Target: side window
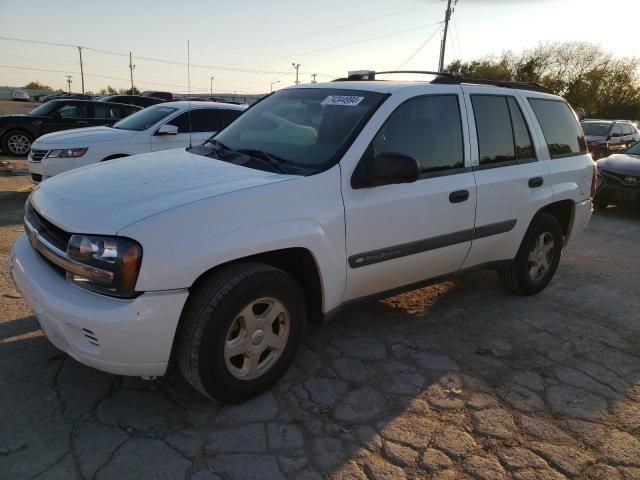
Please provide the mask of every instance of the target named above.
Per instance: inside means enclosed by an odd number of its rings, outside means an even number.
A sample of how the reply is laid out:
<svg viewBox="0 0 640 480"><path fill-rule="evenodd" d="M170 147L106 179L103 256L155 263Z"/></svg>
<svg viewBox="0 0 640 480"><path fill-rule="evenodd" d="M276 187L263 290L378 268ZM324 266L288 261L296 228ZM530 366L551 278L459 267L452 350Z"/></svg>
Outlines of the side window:
<svg viewBox="0 0 640 480"><path fill-rule="evenodd" d="M61 106L56 113L60 115L61 118L67 119L71 119L88 118L88 109L86 104L69 104Z"/></svg>
<svg viewBox="0 0 640 480"><path fill-rule="evenodd" d="M471 95L478 139L479 157L480 166L507 162L511 163L515 161L524 162L536 159L533 143L525 120L521 110L515 98L511 96L489 95Z"/></svg>
<svg viewBox="0 0 640 480"><path fill-rule="evenodd" d="M230 124L231 123L243 113L244 112L240 110L222 109L219 111L221 112L224 126L226 126Z"/></svg>
<svg viewBox="0 0 640 480"><path fill-rule="evenodd" d="M401 105L391 114L373 140L370 146L370 150L374 157L382 153L399 153L411 156L419 162L422 173L427 173L437 171L464 167L464 155L461 119L457 95L433 95L418 97L408 100Z"/></svg>
<svg viewBox="0 0 640 480"><path fill-rule="evenodd" d="M611 133L612 137L619 137L623 135L623 133L622 124L618 123L615 123L613 127Z"/></svg>
<svg viewBox="0 0 640 480"><path fill-rule="evenodd" d="M582 130L574 114L568 105L563 100L554 100L535 98L529 98L529 102L541 126L549 151L551 158L559 158L587 153L587 147Z"/></svg>
<svg viewBox="0 0 640 480"><path fill-rule="evenodd" d="M630 124L622 124L623 134L624 136L631 135L634 133L632 128Z"/></svg>
<svg viewBox="0 0 640 480"><path fill-rule="evenodd" d="M508 104L513 128L516 158L519 161L535 160L536 156L532 141L531 136L521 110L517 102L514 97L507 97Z"/></svg>
<svg viewBox="0 0 640 480"><path fill-rule="evenodd" d="M178 133L188 133L189 129L189 122L188 113L183 113L167 123L169 124L178 127Z"/></svg>

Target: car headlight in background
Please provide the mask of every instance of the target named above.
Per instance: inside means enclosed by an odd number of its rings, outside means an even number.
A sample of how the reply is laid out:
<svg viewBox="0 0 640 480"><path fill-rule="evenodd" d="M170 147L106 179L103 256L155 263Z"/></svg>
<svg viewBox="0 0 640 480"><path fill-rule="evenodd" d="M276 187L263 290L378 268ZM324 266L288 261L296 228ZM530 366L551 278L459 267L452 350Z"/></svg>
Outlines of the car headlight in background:
<svg viewBox="0 0 640 480"><path fill-rule="evenodd" d="M131 298L135 296L135 286L142 258L142 248L136 241L126 238L76 234L71 236L67 248L67 254L68 258L87 267L80 272L73 272L67 271L67 279L80 287L102 294L123 298Z"/></svg>
<svg viewBox="0 0 640 480"><path fill-rule="evenodd" d="M59 149L52 150L48 153L46 158L77 158L83 156L87 151L89 147L83 147L81 148Z"/></svg>

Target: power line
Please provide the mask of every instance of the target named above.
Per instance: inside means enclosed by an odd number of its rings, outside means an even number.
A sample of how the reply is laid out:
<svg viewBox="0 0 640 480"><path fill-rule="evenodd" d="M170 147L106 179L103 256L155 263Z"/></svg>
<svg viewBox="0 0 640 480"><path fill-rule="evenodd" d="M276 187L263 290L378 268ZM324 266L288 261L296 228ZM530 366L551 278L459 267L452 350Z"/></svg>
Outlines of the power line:
<svg viewBox="0 0 640 480"><path fill-rule="evenodd" d="M439 31L439 27L410 55L402 64L401 64L393 70L400 70L408 63L427 45L435 36Z"/></svg>
<svg viewBox="0 0 640 480"><path fill-rule="evenodd" d="M257 47L274 44L327 32L349 27L397 15L424 8L427 6L425 5L421 5L410 8L396 11L385 14L367 18L352 22L309 32L307 32L290 36L263 42L259 42L244 44L233 47L218 49L201 50L202 52L215 53L238 50L246 48Z"/></svg>
<svg viewBox="0 0 640 480"><path fill-rule="evenodd" d="M345 47L356 45L403 34L419 30L421 30L430 26L442 24L444 22L436 22L412 28L394 32L387 34L347 43L304 52L293 53L281 56L264 59L258 60L260 61L244 62L224 65L228 66L242 65L252 63L262 63L277 60L294 56L300 56L318 53Z"/></svg>

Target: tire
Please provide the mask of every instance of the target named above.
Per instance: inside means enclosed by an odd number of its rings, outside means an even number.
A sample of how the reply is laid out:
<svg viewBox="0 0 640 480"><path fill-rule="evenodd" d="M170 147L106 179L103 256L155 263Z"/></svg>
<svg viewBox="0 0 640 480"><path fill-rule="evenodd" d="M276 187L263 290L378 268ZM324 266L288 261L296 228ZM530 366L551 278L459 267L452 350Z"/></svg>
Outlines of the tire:
<svg viewBox="0 0 640 480"><path fill-rule="evenodd" d="M269 389L283 376L293 359L302 337L306 322L306 309L302 290L292 277L280 270L264 264L247 262L229 266L202 281L191 294L183 311L178 334L176 356L179 369L186 380L197 390L208 397L226 403L238 403L251 398ZM263 316L281 311L270 326ZM278 351L267 345L271 342L280 346Z"/></svg>
<svg viewBox="0 0 640 480"><path fill-rule="evenodd" d="M27 156L30 150L33 139L32 135L22 130L11 130L5 134L2 140L2 148L5 154L21 157Z"/></svg>
<svg viewBox="0 0 640 480"><path fill-rule="evenodd" d="M561 225L555 216L544 213L538 213L533 219L526 233L516 256L510 267L497 272L501 281L510 292L523 295L530 295L538 293L546 287L554 276L560 260L563 241L563 235Z"/></svg>

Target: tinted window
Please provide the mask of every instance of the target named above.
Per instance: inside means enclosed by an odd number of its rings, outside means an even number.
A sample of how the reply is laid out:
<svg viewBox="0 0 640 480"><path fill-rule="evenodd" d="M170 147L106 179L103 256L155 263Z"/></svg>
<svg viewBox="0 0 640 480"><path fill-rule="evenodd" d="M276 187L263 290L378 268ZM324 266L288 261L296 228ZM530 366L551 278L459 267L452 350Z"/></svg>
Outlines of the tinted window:
<svg viewBox="0 0 640 480"><path fill-rule="evenodd" d="M622 124L616 123L613 127L611 133L612 136L617 137L618 137L623 135L623 131Z"/></svg>
<svg viewBox="0 0 640 480"><path fill-rule="evenodd" d="M549 151L551 158L558 158L566 156L575 155L587 152L587 148L583 133L573 112L567 104L563 101L530 98L529 101L541 126Z"/></svg>
<svg viewBox="0 0 640 480"><path fill-rule="evenodd" d="M87 104L62 104L55 112L56 114L65 119L87 118L89 117Z"/></svg>
<svg viewBox="0 0 640 480"><path fill-rule="evenodd" d="M520 161L535 159L536 157L531 137L527 126L520 108L514 97L507 97L508 104L513 128L516 157L519 162Z"/></svg>
<svg viewBox="0 0 640 480"><path fill-rule="evenodd" d="M221 129L221 120L220 115L217 110L207 109L199 109L186 112L167 123L178 127L178 133L188 133L190 130L189 126L191 123L191 132L213 132Z"/></svg>
<svg viewBox="0 0 640 480"><path fill-rule="evenodd" d="M142 131L148 129L162 119L177 111L177 108L163 106L157 105L159 106L153 106L143 110L137 111L124 119L115 124L113 128L120 129L138 131Z"/></svg>
<svg viewBox="0 0 640 480"><path fill-rule="evenodd" d="M612 126L611 123L602 122L604 123L594 122L582 122L581 125L583 129L585 135L590 136L607 136Z"/></svg>
<svg viewBox="0 0 640 480"><path fill-rule="evenodd" d="M502 96L473 95L471 96L478 138L480 165L516 160L514 144L514 139L509 110L506 97Z"/></svg>
<svg viewBox="0 0 640 480"><path fill-rule="evenodd" d="M221 109L220 112L221 112L224 126L226 126L230 124L231 123L243 113L243 111L241 110Z"/></svg>
<svg viewBox="0 0 640 480"><path fill-rule="evenodd" d="M94 106L94 117L102 119L112 119L117 120L123 117L120 106L113 106L105 104L96 103Z"/></svg>
<svg viewBox="0 0 640 480"><path fill-rule="evenodd" d="M377 134L371 145L373 156L383 153L401 153L415 158L419 162L422 173L464 167L463 143L460 113L457 96L451 95L415 97L405 102L394 111Z"/></svg>

